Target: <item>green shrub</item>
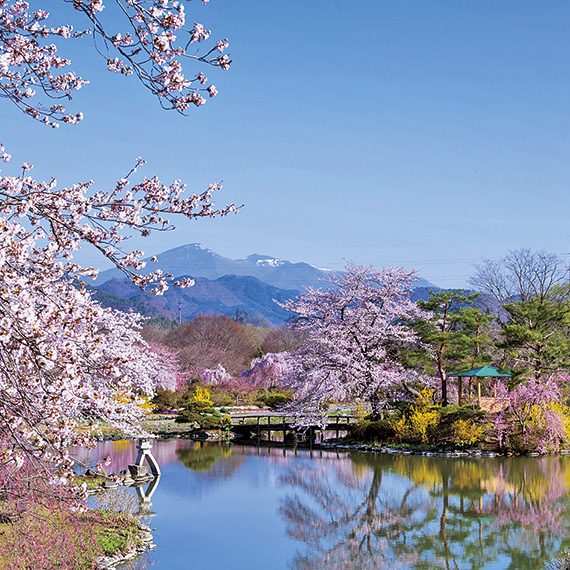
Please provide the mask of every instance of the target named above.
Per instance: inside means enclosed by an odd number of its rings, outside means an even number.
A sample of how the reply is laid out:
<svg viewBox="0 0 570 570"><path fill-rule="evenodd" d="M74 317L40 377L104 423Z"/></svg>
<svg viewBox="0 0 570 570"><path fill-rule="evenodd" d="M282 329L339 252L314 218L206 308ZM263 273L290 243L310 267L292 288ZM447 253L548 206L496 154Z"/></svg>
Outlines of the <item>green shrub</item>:
<svg viewBox="0 0 570 570"><path fill-rule="evenodd" d="M213 429L229 429L231 426L231 418L227 416L214 411L213 413L209 414L198 413L185 410L179 413L176 419L176 422L181 423L191 423L196 424L196 428L208 430Z"/></svg>
<svg viewBox="0 0 570 570"><path fill-rule="evenodd" d="M214 406L219 407L224 407L233 405L233 399L232 395L225 391L217 389L212 391L212 399Z"/></svg>
<svg viewBox="0 0 570 570"><path fill-rule="evenodd" d="M283 391L275 390L270 390L268 391L260 391L257 396L256 403L260 406L264 406L273 409L281 407L291 402L292 398L291 394Z"/></svg>
<svg viewBox="0 0 570 570"><path fill-rule="evenodd" d="M387 442L393 440L396 434L393 426L391 420L363 420L355 426L351 428L351 436L358 441L366 441Z"/></svg>
<svg viewBox="0 0 570 570"><path fill-rule="evenodd" d="M155 397L153 398L152 403L156 412L165 412L177 410L179 408L183 405L184 393L164 389L159 387L156 391Z"/></svg>
<svg viewBox="0 0 570 570"><path fill-rule="evenodd" d="M96 536L97 543L105 555L112 555L125 550L129 544L128 537L114 529L105 529Z"/></svg>
<svg viewBox="0 0 570 570"><path fill-rule="evenodd" d="M453 404L451 404L445 407L442 407L440 411L441 415L441 421L445 424L449 423L450 424L458 420L469 420L480 421L486 419L486 413L479 408L471 406L460 406Z"/></svg>
<svg viewBox="0 0 570 570"><path fill-rule="evenodd" d="M179 423L188 423L195 424L196 429L202 429L207 430L216 429L229 430L231 426L231 419L227 414L222 414L214 408L210 391L197 385L194 390L187 398L183 409L179 411L175 421Z"/></svg>

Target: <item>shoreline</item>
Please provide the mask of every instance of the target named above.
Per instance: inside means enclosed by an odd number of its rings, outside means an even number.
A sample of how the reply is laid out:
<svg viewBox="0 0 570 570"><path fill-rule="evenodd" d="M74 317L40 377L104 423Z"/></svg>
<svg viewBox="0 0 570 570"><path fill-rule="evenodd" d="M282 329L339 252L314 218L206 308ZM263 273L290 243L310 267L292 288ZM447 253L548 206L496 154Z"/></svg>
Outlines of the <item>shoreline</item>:
<svg viewBox="0 0 570 570"><path fill-rule="evenodd" d="M545 457L566 456L570 455L570 449L562 449L554 453L542 454L537 452L517 453L506 451L482 449L412 449L388 445L359 443L326 440L322 442L310 445L304 442L299 442L296 446L286 442L285 447L290 448L297 447L303 449L342 451L355 451L393 455L413 455L429 457L485 457L489 458L500 457ZM199 430L175 429L171 431L166 430L156 433L151 433L151 439L161 440L178 439L185 439L193 441L210 442L242 443L254 446L262 445L280 448L284 447L283 442L244 438L230 434L217 433L213 430L209 431ZM136 440L136 437L116 434L116 435L102 437L98 441Z"/></svg>
<svg viewBox="0 0 570 570"><path fill-rule="evenodd" d="M139 533L137 537L137 544L125 552L115 554L108 556L104 556L98 559L97 562L96 570L111 570L115 568L119 565L127 563L137 558L146 552L156 549L156 545L154 542L154 538L151 532L152 531L151 527L142 523L139 523Z"/></svg>

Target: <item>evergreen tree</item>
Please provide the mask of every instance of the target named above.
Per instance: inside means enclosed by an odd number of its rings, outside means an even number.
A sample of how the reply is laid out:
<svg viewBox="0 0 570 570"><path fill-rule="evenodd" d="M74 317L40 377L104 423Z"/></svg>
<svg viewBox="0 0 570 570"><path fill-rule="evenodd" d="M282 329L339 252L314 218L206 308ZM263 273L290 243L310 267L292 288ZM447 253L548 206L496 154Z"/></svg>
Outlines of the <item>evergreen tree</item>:
<svg viewBox="0 0 570 570"><path fill-rule="evenodd" d="M479 294L459 290L449 291L431 292L430 297L427 301L418 301L420 308L430 312L432 317L426 320L420 320L415 323L415 328L423 342L431 349L419 355L419 363L423 365L427 372L438 376L440 380L442 405L448 405L448 385L447 380L450 370L477 367L489 361L492 342L491 335L491 325L493 317L472 306ZM462 404L463 388L459 378L458 395L458 404Z"/></svg>
<svg viewBox="0 0 570 570"><path fill-rule="evenodd" d="M513 302L503 305L509 319L501 325L502 335L498 346L504 349L506 356L511 362L513 367L523 374L532 376L539 379L558 371L570 369L570 286L555 288L547 298L535 297L529 300Z"/></svg>

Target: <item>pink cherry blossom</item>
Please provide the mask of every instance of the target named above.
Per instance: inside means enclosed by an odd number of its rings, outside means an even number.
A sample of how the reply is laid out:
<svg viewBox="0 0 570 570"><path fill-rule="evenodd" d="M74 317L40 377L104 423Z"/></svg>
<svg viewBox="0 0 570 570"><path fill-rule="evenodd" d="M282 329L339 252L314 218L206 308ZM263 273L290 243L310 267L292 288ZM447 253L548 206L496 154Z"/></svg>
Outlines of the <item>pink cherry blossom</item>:
<svg viewBox="0 0 570 570"><path fill-rule="evenodd" d="M223 384L229 382L232 378L231 374L228 373L223 365L219 363L216 368L210 369L205 369L199 374L204 383L210 385L218 385Z"/></svg>
<svg viewBox="0 0 570 570"><path fill-rule="evenodd" d="M61 3L85 16L86 28L75 31L71 25L49 26L49 12L41 9L31 10L29 3L22 0L0 0L0 93L28 115L55 128L61 123L75 124L83 118L82 113L67 113L65 107L59 101L71 99L73 94L90 82L70 70L71 60L59 55L57 40L79 41L83 36L90 35L94 37L98 52L104 56L109 71L135 77L158 98L163 108L186 112L191 105L198 106L205 104L205 98L198 92L205 91L206 77L199 69L196 73L185 71L183 62L228 70L232 62L228 55L218 55L230 46L227 39L215 41L201 52L196 51L194 44L207 44L212 32L198 22L191 28L187 27L185 4L177 0L129 0L125 2L96 0L77 0ZM118 21L122 21L125 27L123 31L110 31L102 14L106 9L114 12ZM44 94L47 100L56 101L48 104L35 100L38 94Z"/></svg>
<svg viewBox="0 0 570 570"><path fill-rule="evenodd" d="M399 392L409 390L410 385L422 380L416 372L407 370L400 364L398 356L401 350L418 345L420 341L409 323L427 316L410 298L416 273L400 268L392 268L376 271L369 267L349 265L345 274L333 277L334 288L328 290L312 289L295 300L287 302L283 306L294 314L293 327L305 340L299 349L289 354L287 371L284 375L291 388L295 390L298 409L308 414L322 415L330 402L351 402L359 398L369 401L374 413L378 413L384 400L392 398Z"/></svg>
<svg viewBox="0 0 570 570"><path fill-rule="evenodd" d="M289 365L290 353L268 353L261 357L253 360L249 368L241 374L241 378L249 384L252 389L269 389L281 386L289 373Z"/></svg>

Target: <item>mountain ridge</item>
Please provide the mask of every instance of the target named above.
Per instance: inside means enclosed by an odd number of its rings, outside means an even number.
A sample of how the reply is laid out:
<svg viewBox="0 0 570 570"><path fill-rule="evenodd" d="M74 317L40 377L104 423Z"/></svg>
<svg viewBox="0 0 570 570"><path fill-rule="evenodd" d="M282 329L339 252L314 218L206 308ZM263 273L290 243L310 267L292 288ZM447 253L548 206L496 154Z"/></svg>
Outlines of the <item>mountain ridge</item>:
<svg viewBox="0 0 570 570"><path fill-rule="evenodd" d="M159 268L176 279L191 277L196 284L189 288L170 287L163 296L155 296L136 287L117 269L103 271L91 287L95 298L104 305L123 311L133 310L149 317L189 321L199 315L217 315L238 316L254 323L275 326L283 324L290 315L278 304L298 295L308 287L325 288L331 285L330 277L336 273L304 262L295 263L268 255L255 253L241 259L233 259L222 256L198 243L193 243L167 250L156 256L158 261L153 264L148 257L147 264L142 273L149 273ZM436 286L422 279L418 279L414 287L424 297L428 290L440 290Z"/></svg>
<svg viewBox="0 0 570 570"><path fill-rule="evenodd" d="M146 266L140 273L150 273L158 269L176 277L187 275L194 277L203 277L214 280L227 275L252 276L267 284L281 289L302 291L308 286L324 288L335 271L318 267L306 262L292 262L269 255L254 253L240 259L224 257L199 243L191 243L166 250L156 255L156 263L151 262L151 257L145 258ZM120 278L124 275L118 269L108 269L100 273L93 286L99 287L112 278ZM422 278L418 278L416 287L438 287Z"/></svg>
<svg viewBox="0 0 570 570"><path fill-rule="evenodd" d="M276 326L284 323L290 315L278 304L298 295L300 291L280 289L264 283L252 276L223 276L215 280L195 276L195 286L187 288L171 287L160 297L141 290L126 279L112 278L98 287L91 287L94 298L106 306L123 311L133 310L147 317L189 321L200 315L218 315L237 316L255 324Z"/></svg>

